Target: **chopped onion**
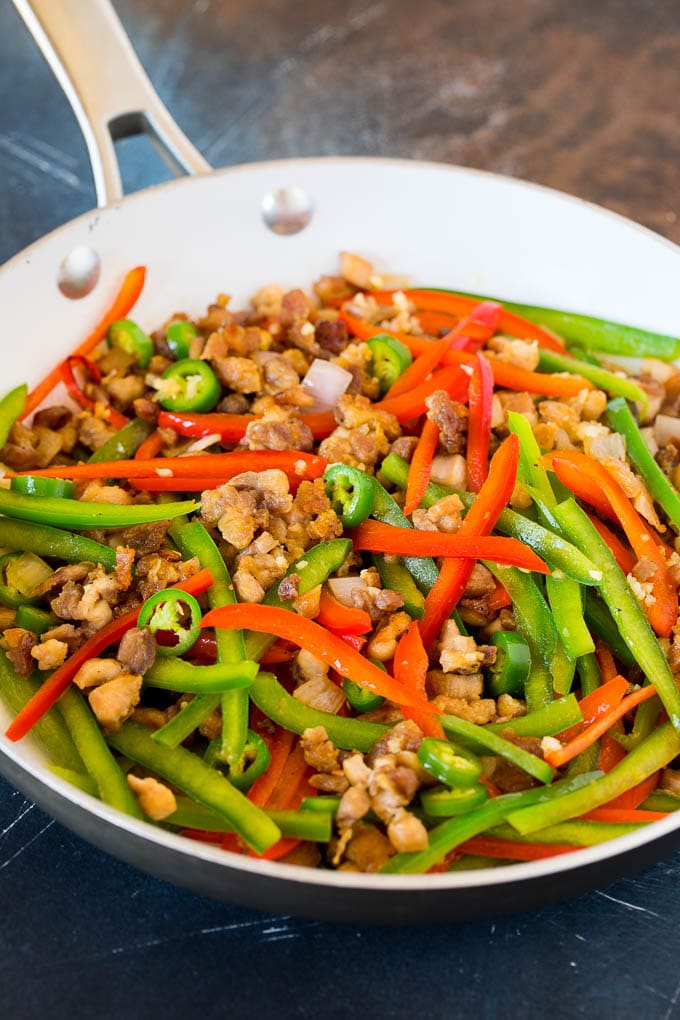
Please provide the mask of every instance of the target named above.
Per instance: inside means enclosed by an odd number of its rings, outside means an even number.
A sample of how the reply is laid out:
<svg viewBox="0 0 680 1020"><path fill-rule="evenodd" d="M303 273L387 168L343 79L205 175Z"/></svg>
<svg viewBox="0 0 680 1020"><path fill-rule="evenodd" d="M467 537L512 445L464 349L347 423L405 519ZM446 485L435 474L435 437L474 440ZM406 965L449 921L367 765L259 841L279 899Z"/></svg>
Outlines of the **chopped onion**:
<svg viewBox="0 0 680 1020"><path fill-rule="evenodd" d="M198 439L187 446L184 452L181 456L186 456L200 452L214 444L219 442L221 438L221 434L215 433Z"/></svg>
<svg viewBox="0 0 680 1020"><path fill-rule="evenodd" d="M356 604L353 599L354 593L358 591L365 593L367 589L366 583L360 576L350 576L341 578L331 578L328 582L328 586L336 600L346 606L353 608Z"/></svg>
<svg viewBox="0 0 680 1020"><path fill-rule="evenodd" d="M663 446L673 440L680 442L680 418L662 414L658 414L654 423L654 437L659 445Z"/></svg>
<svg viewBox="0 0 680 1020"><path fill-rule="evenodd" d="M314 399L314 407L319 410L330 410L336 405L339 399L347 390L353 378L351 373L334 363L320 359L314 359L302 382L303 386Z"/></svg>
<svg viewBox="0 0 680 1020"><path fill-rule="evenodd" d="M326 676L308 680L302 684L293 692L293 696L302 703L318 710L336 714L345 702L344 692Z"/></svg>

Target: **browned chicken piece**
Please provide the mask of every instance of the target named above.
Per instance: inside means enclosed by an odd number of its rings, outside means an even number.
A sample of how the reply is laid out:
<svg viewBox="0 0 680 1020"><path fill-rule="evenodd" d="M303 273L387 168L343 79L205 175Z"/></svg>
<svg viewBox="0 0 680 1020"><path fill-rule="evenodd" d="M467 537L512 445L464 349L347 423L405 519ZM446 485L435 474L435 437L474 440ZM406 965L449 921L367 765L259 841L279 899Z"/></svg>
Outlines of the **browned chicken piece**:
<svg viewBox="0 0 680 1020"><path fill-rule="evenodd" d="M456 716L469 722L481 725L494 721L496 717L496 705L493 699L478 699L470 701L441 695L434 698L433 703L439 711Z"/></svg>
<svg viewBox="0 0 680 1020"><path fill-rule="evenodd" d="M361 872L372 873L377 873L395 852L389 840L376 826L360 821L351 830L352 835L346 847L345 854L347 860Z"/></svg>
<svg viewBox="0 0 680 1020"><path fill-rule="evenodd" d="M84 690L98 686L120 675L123 671L123 666L116 659L95 657L88 660L82 665L74 676L73 681L79 689Z"/></svg>
<svg viewBox="0 0 680 1020"><path fill-rule="evenodd" d="M336 814L336 822L341 829L353 825L367 814L371 807L371 801L365 789L357 786L350 786L342 796Z"/></svg>
<svg viewBox="0 0 680 1020"><path fill-rule="evenodd" d="M132 503L132 497L130 493L121 487L116 485L105 485L98 481L92 481L87 483L80 493L78 498L85 502L92 502L117 505L128 505Z"/></svg>
<svg viewBox="0 0 680 1020"><path fill-rule="evenodd" d="M481 673L466 674L456 673L446 673L440 670L432 670L427 673L427 694L432 698L442 695L451 698L462 699L466 701L470 701L481 698L483 691L483 678Z"/></svg>
<svg viewBox="0 0 680 1020"><path fill-rule="evenodd" d="M122 591L127 591L130 587L132 583L132 569L135 557L135 550L129 546L119 545L116 548L116 563L114 573L118 587Z"/></svg>
<svg viewBox="0 0 680 1020"><path fill-rule="evenodd" d="M388 619L371 637L366 647L366 653L368 657L377 659L382 662L387 661L394 656L399 638L408 628L412 619L404 612L395 612Z"/></svg>
<svg viewBox="0 0 680 1020"><path fill-rule="evenodd" d="M36 643L33 634L29 631L22 628L12 627L5 630L1 643L5 650L8 658L19 675L25 677L30 676L33 671L35 663L31 653Z"/></svg>
<svg viewBox="0 0 680 1020"><path fill-rule="evenodd" d="M338 750L329 739L323 726L305 729L300 739L305 760L312 768L319 772L326 773L331 773L339 768Z"/></svg>
<svg viewBox="0 0 680 1020"><path fill-rule="evenodd" d="M139 702L143 677L127 673L121 674L93 689L88 697L92 709L98 721L105 731L110 732L118 731Z"/></svg>
<svg viewBox="0 0 680 1020"><path fill-rule="evenodd" d="M407 853L425 850L429 844L427 831L422 821L413 814L402 807L395 812L387 827L387 834L391 844L398 853Z"/></svg>
<svg viewBox="0 0 680 1020"><path fill-rule="evenodd" d="M152 777L141 778L129 772L126 777L128 785L136 796L143 812L154 821L161 821L173 813L177 808L177 803L175 795L167 786Z"/></svg>
<svg viewBox="0 0 680 1020"><path fill-rule="evenodd" d="M68 643L51 638L34 646L31 650L31 655L36 661L40 670L52 670L57 668L62 665L65 660L68 653Z"/></svg>
<svg viewBox="0 0 680 1020"><path fill-rule="evenodd" d="M156 656L156 641L147 627L134 627L127 631L121 639L117 656L118 661L131 673L143 675L154 663Z"/></svg>
<svg viewBox="0 0 680 1020"><path fill-rule="evenodd" d="M448 454L463 454L466 448L468 419L469 415L467 407L455 401L444 390L438 390L425 399L428 408L427 417L440 428L440 444Z"/></svg>

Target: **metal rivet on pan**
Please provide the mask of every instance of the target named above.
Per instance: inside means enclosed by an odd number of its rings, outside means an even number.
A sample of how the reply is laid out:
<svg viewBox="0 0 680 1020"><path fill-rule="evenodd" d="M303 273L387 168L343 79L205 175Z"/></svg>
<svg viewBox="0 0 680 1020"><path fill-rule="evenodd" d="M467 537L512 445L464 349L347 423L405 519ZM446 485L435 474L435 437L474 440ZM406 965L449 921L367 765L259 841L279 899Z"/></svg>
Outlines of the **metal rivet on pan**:
<svg viewBox="0 0 680 1020"><path fill-rule="evenodd" d="M298 233L308 225L311 219L313 210L312 202L306 192L300 187L294 186L281 188L271 191L263 198L261 207L264 222L274 233L282 235L290 235Z"/></svg>
<svg viewBox="0 0 680 1020"><path fill-rule="evenodd" d="M97 253L88 246L77 246L63 260L59 266L58 279L58 286L63 295L71 299L78 299L86 296L93 290L99 280L101 268L101 260Z"/></svg>

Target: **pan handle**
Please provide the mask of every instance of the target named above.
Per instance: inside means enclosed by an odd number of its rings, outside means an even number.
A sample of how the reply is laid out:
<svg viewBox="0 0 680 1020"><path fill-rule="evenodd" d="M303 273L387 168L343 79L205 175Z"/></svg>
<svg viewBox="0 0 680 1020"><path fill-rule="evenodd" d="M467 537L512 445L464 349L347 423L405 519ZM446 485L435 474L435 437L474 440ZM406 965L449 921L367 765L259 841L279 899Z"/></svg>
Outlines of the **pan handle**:
<svg viewBox="0 0 680 1020"><path fill-rule="evenodd" d="M73 108L86 142L94 176L98 205L102 207L120 199L124 193L114 143L118 139L142 133L148 133L174 173L202 174L210 171L211 167L180 129L159 97L144 70L109 0L14 0L14 4L44 55Z"/></svg>

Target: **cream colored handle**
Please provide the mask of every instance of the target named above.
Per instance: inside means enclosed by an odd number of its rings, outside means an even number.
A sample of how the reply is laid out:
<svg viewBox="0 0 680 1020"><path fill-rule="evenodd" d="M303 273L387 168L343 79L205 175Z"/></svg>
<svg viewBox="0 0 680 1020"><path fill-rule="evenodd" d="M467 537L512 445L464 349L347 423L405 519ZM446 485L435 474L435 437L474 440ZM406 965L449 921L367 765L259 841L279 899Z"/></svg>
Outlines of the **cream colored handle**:
<svg viewBox="0 0 680 1020"><path fill-rule="evenodd" d="M203 174L211 170L210 165L179 128L160 99L144 70L109 0L12 0L48 62L74 110L86 142L94 176L98 205L102 207L122 198L123 190L114 141L134 134L149 133L175 173Z"/></svg>

